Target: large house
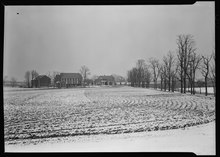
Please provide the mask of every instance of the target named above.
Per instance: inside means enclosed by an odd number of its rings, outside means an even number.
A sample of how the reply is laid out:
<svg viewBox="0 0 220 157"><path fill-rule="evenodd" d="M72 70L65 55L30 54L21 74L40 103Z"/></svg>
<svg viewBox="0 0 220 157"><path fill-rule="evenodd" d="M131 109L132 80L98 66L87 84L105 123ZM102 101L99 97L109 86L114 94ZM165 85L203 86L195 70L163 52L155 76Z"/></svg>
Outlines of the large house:
<svg viewBox="0 0 220 157"><path fill-rule="evenodd" d="M32 88L48 87L50 86L51 80L48 76L44 75L40 75L38 76L32 80L31 79L31 84Z"/></svg>
<svg viewBox="0 0 220 157"><path fill-rule="evenodd" d="M115 85L115 80L113 76L112 75L108 76L106 75L102 75L104 76L99 76L98 79L95 80L95 84L98 85Z"/></svg>
<svg viewBox="0 0 220 157"><path fill-rule="evenodd" d="M56 75L56 79L55 77L57 87L67 87L65 88L71 87L78 86L82 85L82 77L80 73L60 73L60 75Z"/></svg>

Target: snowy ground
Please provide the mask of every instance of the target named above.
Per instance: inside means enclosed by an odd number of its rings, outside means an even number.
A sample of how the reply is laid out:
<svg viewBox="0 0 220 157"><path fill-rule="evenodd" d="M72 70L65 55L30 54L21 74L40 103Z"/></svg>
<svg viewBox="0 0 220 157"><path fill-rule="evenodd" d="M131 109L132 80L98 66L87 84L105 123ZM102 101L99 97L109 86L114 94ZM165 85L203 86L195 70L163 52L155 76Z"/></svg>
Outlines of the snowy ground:
<svg viewBox="0 0 220 157"><path fill-rule="evenodd" d="M213 87L209 87L208 86L207 91L209 94L213 94L214 92L214 91ZM201 93L205 93L205 87L202 87L201 89ZM200 88L195 88L195 91L198 93L200 93Z"/></svg>
<svg viewBox="0 0 220 157"><path fill-rule="evenodd" d="M9 152L12 151L192 151L198 154L215 154L215 124L215 99L208 97L200 97L177 93L165 92L149 89L125 87L117 88L113 88L99 87L101 88L71 89L64 89L21 91L4 91L4 120L5 142L5 151Z"/></svg>
<svg viewBox="0 0 220 157"><path fill-rule="evenodd" d="M112 135L101 135L79 136L64 138L58 138L48 139L47 142L35 144L6 145L5 150L7 152L192 152L198 155L216 155L215 140L215 122L210 122L212 123L204 124L199 126L195 126L184 129L167 130L163 131L146 132L132 133Z"/></svg>

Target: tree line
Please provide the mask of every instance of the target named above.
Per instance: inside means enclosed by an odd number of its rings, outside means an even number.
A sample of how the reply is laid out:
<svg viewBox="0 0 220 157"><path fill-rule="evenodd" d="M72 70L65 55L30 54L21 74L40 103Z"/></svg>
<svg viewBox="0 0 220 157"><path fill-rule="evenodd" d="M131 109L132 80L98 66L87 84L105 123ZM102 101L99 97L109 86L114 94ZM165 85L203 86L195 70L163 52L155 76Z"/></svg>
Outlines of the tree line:
<svg viewBox="0 0 220 157"><path fill-rule="evenodd" d="M136 62L136 66L127 72L128 81L130 82L132 87L144 87L149 88L151 80L152 81L156 90L158 87L158 80L160 80L160 89L166 91L170 91L174 92L177 86L178 81L180 85L180 93L186 93L187 86L190 90L191 94L195 94L196 80L196 71L200 72L204 78L204 82L200 80L200 85L205 85L205 95L208 95L208 81L211 80L213 85L214 91L214 96L216 93L216 86L215 63L215 52L214 49L211 55L200 55L196 53L196 46L194 38L191 34L183 34L178 36L176 41L177 47L176 52L170 51L165 55L163 57L162 61L159 61L159 59L153 57L146 60L140 59Z"/></svg>
<svg viewBox="0 0 220 157"><path fill-rule="evenodd" d="M90 74L91 76L91 72L89 68L85 65L84 65L80 67L79 72L81 74L82 78L82 86L86 86L87 85L91 82L93 82L94 83L97 78L98 80L98 76L97 75L93 75L90 80L89 77ZM25 81L25 83L26 87L30 88L32 87L31 82L33 80L38 76L39 76L38 72L35 70L29 70L25 72L25 77L24 75ZM60 72L54 71L48 71L46 75L47 76L51 79L51 85L52 87L56 87L56 82L59 81L60 81L59 78ZM112 75L115 79L115 81L122 82L126 79L119 75L113 74Z"/></svg>

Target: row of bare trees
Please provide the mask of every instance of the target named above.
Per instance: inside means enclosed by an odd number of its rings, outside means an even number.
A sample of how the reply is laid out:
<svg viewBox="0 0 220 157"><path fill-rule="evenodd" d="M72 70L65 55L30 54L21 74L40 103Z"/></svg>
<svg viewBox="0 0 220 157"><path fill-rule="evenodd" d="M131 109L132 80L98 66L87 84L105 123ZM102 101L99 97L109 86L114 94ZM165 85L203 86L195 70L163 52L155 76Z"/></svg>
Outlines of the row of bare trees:
<svg viewBox="0 0 220 157"><path fill-rule="evenodd" d="M9 83L11 87L15 87L17 84L17 79L15 77L11 77L10 81L9 79L8 81L8 76L6 76L8 75L4 76L3 80L3 84L5 87L8 82L9 82Z"/></svg>
<svg viewBox="0 0 220 157"><path fill-rule="evenodd" d="M179 78L181 85L181 93L186 93L186 87L187 79L190 86L190 88L191 94L195 94L195 87L196 73L199 69L201 73L204 78L205 92L206 97L208 94L208 83L209 79L214 81L212 81L212 83L214 90L214 96L216 91L215 86L215 51L214 53L213 51L211 55L200 55L196 54L195 41L192 35L188 34L189 35L178 35L177 44L178 45L177 54L178 61L177 63L179 68L178 69L178 74L180 74L176 77ZM212 60L212 64L211 66L211 62Z"/></svg>
<svg viewBox="0 0 220 157"><path fill-rule="evenodd" d="M150 81L151 81L151 77L152 77L149 69L149 65L146 64L145 60L141 59L137 61L136 66L137 67L134 67L130 70L128 71L127 76L128 74L127 78L128 76L128 81L131 82L131 86L145 87L149 87Z"/></svg>
<svg viewBox="0 0 220 157"><path fill-rule="evenodd" d="M166 56L163 57L163 61L161 67L161 76L160 74L161 82L161 91L163 87L166 92L166 90L171 91L171 89L174 93L177 77L176 79L177 70L178 66L175 66L176 62L176 60L173 52L169 51Z"/></svg>
<svg viewBox="0 0 220 157"><path fill-rule="evenodd" d="M185 35L177 35L177 45L176 56L175 52L169 51L163 58L161 62L155 58L151 58L146 61L142 59L138 60L135 67L128 71L127 76L128 74L128 81L131 82L131 86L145 87L149 87L150 82L153 81L155 90L158 88L158 78L160 81L160 89L166 91L170 91L174 92L178 82L180 85L180 93L186 93L187 87L190 87L191 94L195 94L196 80L196 74L199 69L204 79L205 91L205 95L207 95L208 81L211 80L214 88L214 94L216 93L216 89L215 60L215 55L214 51L211 55L198 55L196 52L195 41L192 35L189 34Z"/></svg>

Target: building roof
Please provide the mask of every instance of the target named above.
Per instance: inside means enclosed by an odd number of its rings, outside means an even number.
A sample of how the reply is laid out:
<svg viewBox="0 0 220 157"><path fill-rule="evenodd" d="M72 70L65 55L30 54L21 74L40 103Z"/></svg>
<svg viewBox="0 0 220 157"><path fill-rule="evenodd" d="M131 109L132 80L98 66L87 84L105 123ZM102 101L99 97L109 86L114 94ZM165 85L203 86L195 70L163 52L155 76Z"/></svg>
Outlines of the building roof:
<svg viewBox="0 0 220 157"><path fill-rule="evenodd" d="M79 73L61 73L60 75L61 77L70 78L82 78L82 75Z"/></svg>
<svg viewBox="0 0 220 157"><path fill-rule="evenodd" d="M112 75L108 76L106 75L102 75L104 76L100 76L99 75L98 80L102 80L115 81L114 77Z"/></svg>
<svg viewBox="0 0 220 157"><path fill-rule="evenodd" d="M39 75L35 78L34 79L34 80L44 78L42 77L46 77L50 79L48 76L44 75Z"/></svg>

